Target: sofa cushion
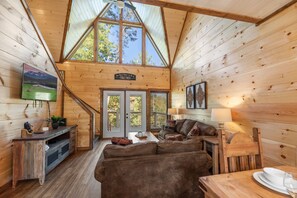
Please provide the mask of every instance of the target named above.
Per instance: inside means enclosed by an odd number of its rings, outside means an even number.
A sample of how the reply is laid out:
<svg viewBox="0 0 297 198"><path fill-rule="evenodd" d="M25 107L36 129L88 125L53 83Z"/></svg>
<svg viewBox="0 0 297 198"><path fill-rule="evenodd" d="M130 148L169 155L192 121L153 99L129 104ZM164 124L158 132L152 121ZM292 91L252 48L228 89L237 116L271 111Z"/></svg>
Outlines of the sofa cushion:
<svg viewBox="0 0 297 198"><path fill-rule="evenodd" d="M103 151L104 157L105 158L127 157L134 156L151 155L156 154L157 144L156 142L147 142L143 143L137 143L128 145L124 147L122 146L110 144L106 145Z"/></svg>
<svg viewBox="0 0 297 198"><path fill-rule="evenodd" d="M190 131L187 135L187 138L194 136L199 136L200 132L200 128L195 124L194 125Z"/></svg>
<svg viewBox="0 0 297 198"><path fill-rule="evenodd" d="M201 122L196 121L198 122L196 124L200 130L200 135L203 136L213 136L217 135L217 131L216 128L210 125L205 124Z"/></svg>
<svg viewBox="0 0 297 198"><path fill-rule="evenodd" d="M202 144L201 140L196 140L195 138L195 140L177 141L159 141L158 143L157 152L158 154L173 153L190 152L194 151L198 151L202 150Z"/></svg>
<svg viewBox="0 0 297 198"><path fill-rule="evenodd" d="M158 134L158 138L161 139L165 139L165 136L168 134L180 134L173 131L175 130L169 129L163 129L165 130L161 130Z"/></svg>
<svg viewBox="0 0 297 198"><path fill-rule="evenodd" d="M180 132L181 129L185 120L186 119L181 119L183 120L176 120L176 127L175 128L176 132Z"/></svg>
<svg viewBox="0 0 297 198"><path fill-rule="evenodd" d="M165 136L165 140L178 141L183 141L183 136L180 134L168 134L166 135Z"/></svg>
<svg viewBox="0 0 297 198"><path fill-rule="evenodd" d="M180 133L184 134L186 137L187 135L193 127L194 125L197 121L192 120L188 119L187 118L183 124L180 130Z"/></svg>

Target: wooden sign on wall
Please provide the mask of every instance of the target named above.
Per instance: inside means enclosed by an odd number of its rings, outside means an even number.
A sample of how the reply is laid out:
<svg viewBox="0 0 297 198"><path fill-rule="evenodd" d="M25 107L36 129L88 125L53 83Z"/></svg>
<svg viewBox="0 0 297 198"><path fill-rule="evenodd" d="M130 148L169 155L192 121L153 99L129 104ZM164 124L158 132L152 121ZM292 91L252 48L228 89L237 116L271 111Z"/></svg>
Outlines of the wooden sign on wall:
<svg viewBox="0 0 297 198"><path fill-rule="evenodd" d="M118 73L114 75L114 79L117 80L136 80L136 75L128 73Z"/></svg>

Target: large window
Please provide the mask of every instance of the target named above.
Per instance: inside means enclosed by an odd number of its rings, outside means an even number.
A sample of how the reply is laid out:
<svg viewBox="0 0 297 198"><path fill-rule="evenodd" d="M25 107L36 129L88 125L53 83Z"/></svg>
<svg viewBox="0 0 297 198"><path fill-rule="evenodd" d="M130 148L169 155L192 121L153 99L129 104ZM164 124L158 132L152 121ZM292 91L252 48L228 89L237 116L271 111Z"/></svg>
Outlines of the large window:
<svg viewBox="0 0 297 198"><path fill-rule="evenodd" d="M152 92L150 96L151 106L151 118L150 116L151 129L159 129L164 125L166 124L167 116L167 107L168 109L167 103L168 105L167 93L156 92Z"/></svg>
<svg viewBox="0 0 297 198"><path fill-rule="evenodd" d="M104 63L139 65L143 65L158 66L162 67L166 66L164 59L145 28L145 27L139 20L136 12L126 7L121 10L114 4L110 4L103 12L94 23L93 29L85 38L78 47L74 48L70 54L70 60L88 61Z"/></svg>
<svg viewBox="0 0 297 198"><path fill-rule="evenodd" d="M98 25L98 36L97 40L98 52L98 62L115 63L119 63L119 25L117 24L101 23L101 21Z"/></svg>

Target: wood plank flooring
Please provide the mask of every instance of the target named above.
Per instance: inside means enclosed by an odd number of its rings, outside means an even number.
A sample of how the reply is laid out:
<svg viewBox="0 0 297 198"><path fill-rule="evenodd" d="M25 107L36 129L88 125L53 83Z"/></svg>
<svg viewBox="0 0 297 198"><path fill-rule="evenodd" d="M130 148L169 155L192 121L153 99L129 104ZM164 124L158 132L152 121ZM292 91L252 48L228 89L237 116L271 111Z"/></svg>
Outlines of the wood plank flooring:
<svg viewBox="0 0 297 198"><path fill-rule="evenodd" d="M93 150L89 151L78 151L77 153L70 156L51 172L46 176L46 180L43 186L40 186L38 180L22 181L18 182L17 187L14 189L10 188L0 194L0 198L68 198L95 198L101 197L101 184L94 177L94 170L97 162L101 154L103 149L106 144L110 143L110 139L97 142Z"/></svg>

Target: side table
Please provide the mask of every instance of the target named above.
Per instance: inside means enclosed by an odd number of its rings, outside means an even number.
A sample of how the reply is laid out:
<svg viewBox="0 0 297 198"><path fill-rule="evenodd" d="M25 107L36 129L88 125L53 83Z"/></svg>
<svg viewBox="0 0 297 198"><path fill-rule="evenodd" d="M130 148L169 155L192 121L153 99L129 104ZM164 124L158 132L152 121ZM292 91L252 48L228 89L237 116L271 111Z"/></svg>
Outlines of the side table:
<svg viewBox="0 0 297 198"><path fill-rule="evenodd" d="M213 164L212 171L213 174L219 174L219 141L217 137L205 137L203 138L204 144L204 150L211 153L212 155Z"/></svg>

